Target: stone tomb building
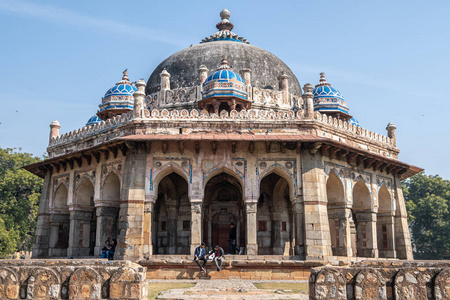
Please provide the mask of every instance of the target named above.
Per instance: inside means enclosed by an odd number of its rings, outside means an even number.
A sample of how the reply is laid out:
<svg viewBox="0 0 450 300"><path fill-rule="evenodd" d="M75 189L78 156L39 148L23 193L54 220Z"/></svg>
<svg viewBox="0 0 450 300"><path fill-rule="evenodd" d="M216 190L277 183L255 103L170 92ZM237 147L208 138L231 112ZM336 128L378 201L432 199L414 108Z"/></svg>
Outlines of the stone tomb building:
<svg viewBox="0 0 450 300"><path fill-rule="evenodd" d="M400 180L421 172L420 168L399 161L394 124L387 124L387 136L364 129L350 114L347 102L341 93L327 82L323 72L317 85L305 84L303 88L289 67L273 54L250 44L248 40L233 33L228 10L222 10L217 32L194 45L170 56L155 69L146 84L142 79L131 83L126 70L119 82L105 93L96 115L89 120L85 127L60 135L57 120L50 124L49 159L25 167L31 172L45 178L38 218L34 257L75 257L98 256L106 239L118 239L116 258L137 261L165 254L190 254L204 240L209 247L218 244L228 251L228 232L231 221L237 225L237 243L247 255L282 255L301 260L355 259L359 257L412 259L411 244Z"/></svg>

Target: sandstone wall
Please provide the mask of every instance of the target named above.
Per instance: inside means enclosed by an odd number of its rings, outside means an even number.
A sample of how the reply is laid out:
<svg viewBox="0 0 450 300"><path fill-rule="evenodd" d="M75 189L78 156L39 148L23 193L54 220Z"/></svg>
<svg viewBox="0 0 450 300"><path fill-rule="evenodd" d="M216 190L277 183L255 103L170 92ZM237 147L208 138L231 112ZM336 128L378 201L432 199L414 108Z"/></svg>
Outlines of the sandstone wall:
<svg viewBox="0 0 450 300"><path fill-rule="evenodd" d="M147 284L145 280L145 268L129 261L83 260L0 260L0 299L39 299L43 300L64 299L129 299L147 299Z"/></svg>

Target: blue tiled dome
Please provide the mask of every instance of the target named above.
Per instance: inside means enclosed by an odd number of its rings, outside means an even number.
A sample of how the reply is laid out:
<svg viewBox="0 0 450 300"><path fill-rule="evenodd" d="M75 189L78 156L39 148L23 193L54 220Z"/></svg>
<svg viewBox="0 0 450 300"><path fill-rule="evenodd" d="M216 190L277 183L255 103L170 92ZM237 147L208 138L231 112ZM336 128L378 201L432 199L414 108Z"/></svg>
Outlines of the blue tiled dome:
<svg viewBox="0 0 450 300"><path fill-rule="evenodd" d="M360 126L360 124L358 120L355 118L353 117L347 122L351 125Z"/></svg>
<svg viewBox="0 0 450 300"><path fill-rule="evenodd" d="M206 79L204 84L205 84L213 80L219 80L219 82L223 81L224 82L233 79L237 79L235 80L242 82L240 83L244 83L243 78L242 80L241 76L229 69L223 69L217 71L212 74Z"/></svg>
<svg viewBox="0 0 450 300"><path fill-rule="evenodd" d="M108 90L105 94L103 98L106 98L112 96L132 96L133 94L137 89L132 83L124 83L120 82Z"/></svg>
<svg viewBox="0 0 450 300"><path fill-rule="evenodd" d="M203 84L202 98L205 99L213 97L236 97L245 100L247 99L247 93L245 83L241 76L234 72L228 64L227 60L224 58L221 62L221 66L213 73L207 78Z"/></svg>
<svg viewBox="0 0 450 300"><path fill-rule="evenodd" d="M341 93L336 89L330 86L323 85L317 87L313 90L314 98L314 99L323 98L337 98L343 100L345 100Z"/></svg>
<svg viewBox="0 0 450 300"><path fill-rule="evenodd" d="M102 121L97 115L92 116L88 121L87 120L86 126L88 126L96 124Z"/></svg>

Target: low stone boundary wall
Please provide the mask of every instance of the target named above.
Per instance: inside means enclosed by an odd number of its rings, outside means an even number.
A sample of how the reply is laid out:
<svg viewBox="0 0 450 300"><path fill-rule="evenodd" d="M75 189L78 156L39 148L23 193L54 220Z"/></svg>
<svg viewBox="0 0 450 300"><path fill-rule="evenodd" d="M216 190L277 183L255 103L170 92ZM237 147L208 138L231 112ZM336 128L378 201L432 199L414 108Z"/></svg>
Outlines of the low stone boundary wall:
<svg viewBox="0 0 450 300"><path fill-rule="evenodd" d="M147 279L239 279L262 280L308 280L310 273L312 267L322 266L323 262L292 260L288 257L264 256L256 256L252 257L244 256L226 256L220 272L217 273L215 263L209 260L206 266L207 270L207 275L201 273L192 256L169 255L165 256L156 256L149 260L140 261L139 264L147 268Z"/></svg>
<svg viewBox="0 0 450 300"><path fill-rule="evenodd" d="M145 280L145 268L137 264L127 261L112 261L96 259L64 260L0 260L0 299L38 299L43 300L52 299L128 299L146 299L148 292L148 285Z"/></svg>
<svg viewBox="0 0 450 300"><path fill-rule="evenodd" d="M365 299L363 300L382 299L390 300L409 299L420 300L435 299L439 300L450 299L450 261L372 261L370 262L362 262L356 263L350 266L338 267L327 267L313 268L309 279L310 299L314 300L331 299Z"/></svg>

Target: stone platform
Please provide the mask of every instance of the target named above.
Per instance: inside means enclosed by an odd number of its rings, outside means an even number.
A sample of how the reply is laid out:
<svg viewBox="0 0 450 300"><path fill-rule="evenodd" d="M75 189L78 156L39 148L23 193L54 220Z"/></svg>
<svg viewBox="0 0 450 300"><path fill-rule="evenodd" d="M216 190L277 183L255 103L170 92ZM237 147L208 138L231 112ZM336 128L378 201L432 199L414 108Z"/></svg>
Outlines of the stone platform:
<svg viewBox="0 0 450 300"><path fill-rule="evenodd" d="M109 261L105 259L43 259L41 260L0 260L0 299L83 299L124 299L131 300L146 299L148 286L145 280L145 268L129 261Z"/></svg>
<svg viewBox="0 0 450 300"><path fill-rule="evenodd" d="M199 268L193 260L193 255L154 255L148 260L143 260L138 263L147 268L147 279L235 279L258 280L308 280L311 268L315 267L324 266L325 262L299 260L298 257L270 255L269 256L235 255L226 255L221 271L218 272L213 262L209 260L206 266L207 270L207 274L199 273Z"/></svg>

